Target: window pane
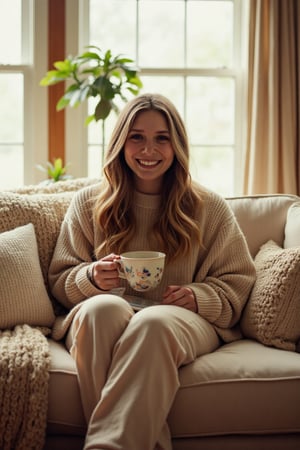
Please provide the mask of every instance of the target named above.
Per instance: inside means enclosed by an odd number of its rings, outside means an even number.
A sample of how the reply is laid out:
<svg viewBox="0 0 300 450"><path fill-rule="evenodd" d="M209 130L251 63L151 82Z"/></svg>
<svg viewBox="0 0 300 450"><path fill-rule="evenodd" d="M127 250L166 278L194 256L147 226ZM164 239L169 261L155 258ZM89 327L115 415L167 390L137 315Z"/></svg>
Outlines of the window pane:
<svg viewBox="0 0 300 450"><path fill-rule="evenodd" d="M121 53L135 60L136 50L135 40L136 32L136 2L132 0L90 0L90 44L98 46L104 51L110 49L114 55Z"/></svg>
<svg viewBox="0 0 300 450"><path fill-rule="evenodd" d="M0 189L9 189L24 184L23 168L24 164L23 150L23 146L11 145L0 145L0 164L1 170L0 185Z"/></svg>
<svg viewBox="0 0 300 450"><path fill-rule="evenodd" d="M207 145L232 145L234 141L234 81L228 78L196 77L189 77L187 81L187 124L190 134L191 142L196 145L198 144Z"/></svg>
<svg viewBox="0 0 300 450"><path fill-rule="evenodd" d="M0 74L0 93L1 97L0 112L0 165L1 169L0 188L8 188L23 184L24 180L23 175L24 153L23 144L24 139L23 136L23 75L19 74L6 74Z"/></svg>
<svg viewBox="0 0 300 450"><path fill-rule="evenodd" d="M139 2L139 34L138 38L139 48L139 57L138 62L141 67L184 67L184 1L173 0L163 0L159 1L153 0L144 0Z"/></svg>
<svg viewBox="0 0 300 450"><path fill-rule="evenodd" d="M101 145L89 145L88 150L88 176L91 178L100 178L101 174L102 160Z"/></svg>
<svg viewBox="0 0 300 450"><path fill-rule="evenodd" d="M0 112L0 143L23 143L23 75L19 74L12 74L2 73L0 76L0 93L1 97Z"/></svg>
<svg viewBox="0 0 300 450"><path fill-rule="evenodd" d="M220 193L224 196L228 196L233 195L234 191L234 149L231 147L199 147L191 146L190 167L192 178L208 188Z"/></svg>
<svg viewBox="0 0 300 450"><path fill-rule="evenodd" d="M206 1L188 0L187 5L187 67L194 67L210 68L221 67L231 67L233 57L232 53L233 47L233 2L229 1Z"/></svg>
<svg viewBox="0 0 300 450"><path fill-rule="evenodd" d="M179 76L155 76L142 76L143 86L141 93L159 93L165 96L171 100L179 111L183 117L184 93L184 78Z"/></svg>
<svg viewBox="0 0 300 450"><path fill-rule="evenodd" d="M22 46L21 33L22 29L21 24L22 13L21 4L21 0L0 0L0 64L21 64L22 60Z"/></svg>

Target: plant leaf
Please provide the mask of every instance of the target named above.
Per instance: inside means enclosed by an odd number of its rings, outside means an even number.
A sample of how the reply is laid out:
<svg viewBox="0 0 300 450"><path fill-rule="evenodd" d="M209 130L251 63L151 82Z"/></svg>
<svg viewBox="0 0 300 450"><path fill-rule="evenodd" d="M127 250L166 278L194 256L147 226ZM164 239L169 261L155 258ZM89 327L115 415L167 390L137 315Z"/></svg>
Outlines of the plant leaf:
<svg viewBox="0 0 300 450"><path fill-rule="evenodd" d="M103 99L113 99L115 95L114 87L110 80L104 76L100 76L94 81L93 86L97 91Z"/></svg>
<svg viewBox="0 0 300 450"><path fill-rule="evenodd" d="M85 122L85 126L88 126L92 121L96 120L95 117L95 115L93 114L91 115L90 115L86 118L84 124Z"/></svg>
<svg viewBox="0 0 300 450"><path fill-rule="evenodd" d="M42 86L46 86L55 84L65 80L65 77L61 75L59 71L53 70L51 70L46 73L45 77L42 78L40 82L41 87Z"/></svg>
<svg viewBox="0 0 300 450"><path fill-rule="evenodd" d="M101 99L99 103L96 106L94 114L95 116L95 120L98 121L102 119L103 120L105 120L108 116L112 108L111 102L109 100L105 99Z"/></svg>
<svg viewBox="0 0 300 450"><path fill-rule="evenodd" d="M97 53L93 52L86 52L82 54L81 53L80 58L88 60L93 59L98 60L96 61L102 60L101 56Z"/></svg>
<svg viewBox="0 0 300 450"><path fill-rule="evenodd" d="M56 105L56 109L57 111L61 111L63 109L67 106L69 105L70 101L70 100L71 99L67 98L66 94L62 96L59 100Z"/></svg>
<svg viewBox="0 0 300 450"><path fill-rule="evenodd" d="M72 66L70 60L67 59L63 61L57 61L53 64L56 69L61 72L68 73L72 70Z"/></svg>

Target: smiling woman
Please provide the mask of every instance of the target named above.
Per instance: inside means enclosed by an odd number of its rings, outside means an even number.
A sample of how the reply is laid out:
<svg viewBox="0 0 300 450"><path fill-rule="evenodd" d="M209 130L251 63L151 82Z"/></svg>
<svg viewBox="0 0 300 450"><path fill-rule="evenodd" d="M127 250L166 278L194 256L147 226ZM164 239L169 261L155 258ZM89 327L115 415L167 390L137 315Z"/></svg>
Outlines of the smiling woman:
<svg viewBox="0 0 300 450"><path fill-rule="evenodd" d="M109 449L153 450L157 448L168 450L172 448L171 435L167 421L179 384L178 368L195 360L198 356L214 351L221 343L219 336L229 340L238 338L234 326L239 317L255 278L255 270L245 239L227 202L220 196L192 181L189 172L189 146L183 122L173 103L162 95L149 93L137 96L127 104L120 113L108 145L104 167L104 175L101 182L80 190L73 198L60 231L49 270L49 284L55 298L71 310L67 322L67 345L75 361L82 402L87 425L84 450ZM134 256L127 268L129 273L136 273L141 282L119 276L119 262L128 256ZM145 278L152 272L163 275L159 283L145 289ZM142 298L142 306L150 305L135 312L130 303L135 294L135 304ZM141 261L149 252L156 257ZM147 421L141 411L151 418L151 423ZM162 272L161 257L165 261Z"/></svg>

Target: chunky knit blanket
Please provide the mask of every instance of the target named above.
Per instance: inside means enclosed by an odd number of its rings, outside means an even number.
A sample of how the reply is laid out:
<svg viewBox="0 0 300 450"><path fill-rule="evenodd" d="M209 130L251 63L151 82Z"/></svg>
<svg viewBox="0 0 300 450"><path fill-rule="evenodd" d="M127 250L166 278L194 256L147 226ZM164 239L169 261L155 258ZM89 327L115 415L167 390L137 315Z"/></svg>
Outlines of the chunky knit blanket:
<svg viewBox="0 0 300 450"><path fill-rule="evenodd" d="M12 330L0 331L0 450L41 450L44 444L48 401L48 385L50 361L50 355L47 338L45 336L46 330L31 327L27 325L18 325Z"/></svg>

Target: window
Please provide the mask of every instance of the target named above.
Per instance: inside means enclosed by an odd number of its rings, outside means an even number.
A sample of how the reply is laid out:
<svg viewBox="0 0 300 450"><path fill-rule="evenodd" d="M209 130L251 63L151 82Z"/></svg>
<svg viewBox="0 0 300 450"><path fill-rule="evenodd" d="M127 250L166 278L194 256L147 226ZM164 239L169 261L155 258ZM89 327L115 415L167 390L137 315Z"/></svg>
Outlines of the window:
<svg viewBox="0 0 300 450"><path fill-rule="evenodd" d="M31 0L0 0L0 90L1 94L0 115L0 164L1 170L0 189L12 188L27 183L33 182L35 178L35 161L43 162L47 160L46 131L46 93L40 92L38 84L38 79L46 68L45 55L45 25L46 1L42 0L38 2ZM36 21L36 30L39 34L39 41L34 41L33 30L33 21ZM40 71L33 63L40 64Z"/></svg>
<svg viewBox="0 0 300 450"><path fill-rule="evenodd" d="M184 118L189 135L191 148L191 172L194 179L224 195L231 195L238 190L238 176L240 172L241 150L242 113L239 107L242 93L241 84L241 42L244 38L241 34L241 0L89 0L88 29L88 42L105 50L111 49L114 54L122 53L134 58L141 70L144 92L159 92L170 98L175 104ZM98 176L101 163L101 125L93 122L88 128L88 172L90 176ZM116 118L112 112L107 121L105 132L107 140Z"/></svg>
<svg viewBox="0 0 300 450"><path fill-rule="evenodd" d="M23 127L24 81L23 68L21 68L22 61L22 39L21 32L22 28L21 23L22 17L21 0L14 0L7 2L0 0L0 31L1 35L0 44L0 61L1 65L0 78L0 84L1 100L2 106L0 110L0 153L1 179L1 185L6 186L17 184L23 181L23 158L24 136Z"/></svg>

